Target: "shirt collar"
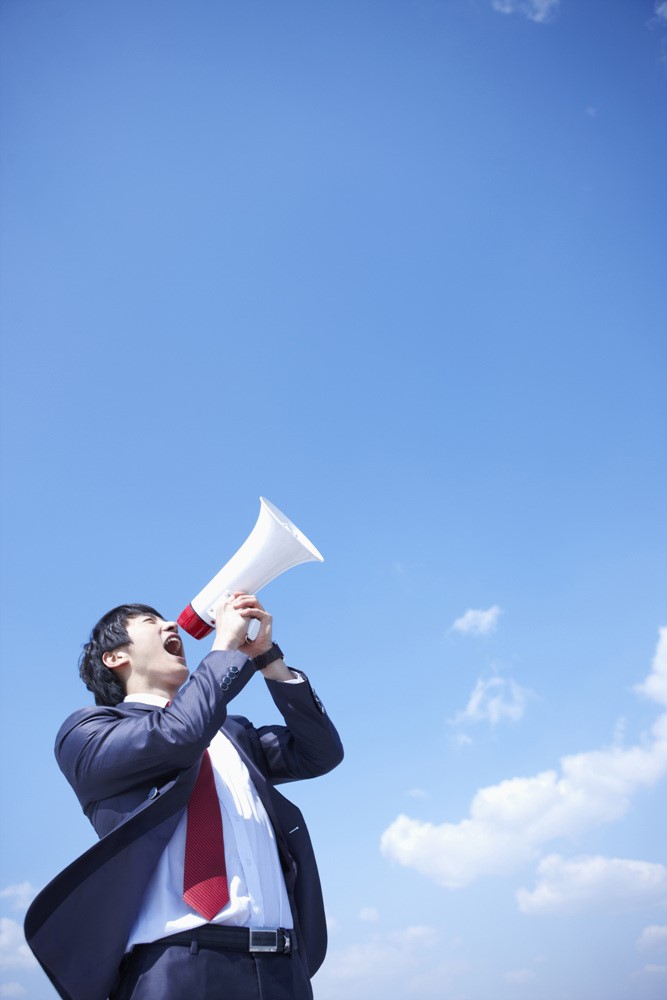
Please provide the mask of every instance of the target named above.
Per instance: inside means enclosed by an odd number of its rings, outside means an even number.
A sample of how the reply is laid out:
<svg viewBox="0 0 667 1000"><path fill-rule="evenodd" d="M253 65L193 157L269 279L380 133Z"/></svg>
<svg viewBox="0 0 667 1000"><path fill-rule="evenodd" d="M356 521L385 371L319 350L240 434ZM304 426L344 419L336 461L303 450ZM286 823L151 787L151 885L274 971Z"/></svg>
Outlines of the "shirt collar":
<svg viewBox="0 0 667 1000"><path fill-rule="evenodd" d="M165 708L169 700L161 696L155 695L148 693L137 693L135 694L127 695L123 700L124 703L131 702L136 702L156 707Z"/></svg>

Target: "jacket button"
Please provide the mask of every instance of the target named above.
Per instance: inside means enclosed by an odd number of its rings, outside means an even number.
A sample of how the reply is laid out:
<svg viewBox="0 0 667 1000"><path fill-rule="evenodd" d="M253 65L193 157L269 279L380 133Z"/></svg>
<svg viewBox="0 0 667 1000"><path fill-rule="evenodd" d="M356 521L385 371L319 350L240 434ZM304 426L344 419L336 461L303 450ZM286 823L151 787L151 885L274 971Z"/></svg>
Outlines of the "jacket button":
<svg viewBox="0 0 667 1000"><path fill-rule="evenodd" d="M158 788L157 787L153 787L148 794L148 799L150 800L154 799L158 796L159 792Z"/></svg>

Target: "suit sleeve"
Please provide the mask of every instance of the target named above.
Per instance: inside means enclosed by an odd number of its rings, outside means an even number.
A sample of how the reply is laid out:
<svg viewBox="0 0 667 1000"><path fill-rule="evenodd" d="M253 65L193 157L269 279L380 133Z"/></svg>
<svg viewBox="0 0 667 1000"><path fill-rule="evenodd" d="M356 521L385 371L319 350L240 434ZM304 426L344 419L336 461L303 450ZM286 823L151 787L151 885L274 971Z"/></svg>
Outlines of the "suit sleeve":
<svg viewBox="0 0 667 1000"><path fill-rule="evenodd" d="M266 681L270 693L285 721L285 725L265 726L252 730L256 763L271 782L276 784L320 776L335 768L343 759L344 751L337 731L305 675L299 672L306 683L292 685L277 681Z"/></svg>
<svg viewBox="0 0 667 1000"><path fill-rule="evenodd" d="M62 771L74 788L84 809L87 803L120 794L129 788L191 766L196 763L226 718L228 704L255 673L247 657L237 652L214 651L205 658L167 709L129 712L123 707L100 706L74 713L61 728L56 739L55 754Z"/></svg>

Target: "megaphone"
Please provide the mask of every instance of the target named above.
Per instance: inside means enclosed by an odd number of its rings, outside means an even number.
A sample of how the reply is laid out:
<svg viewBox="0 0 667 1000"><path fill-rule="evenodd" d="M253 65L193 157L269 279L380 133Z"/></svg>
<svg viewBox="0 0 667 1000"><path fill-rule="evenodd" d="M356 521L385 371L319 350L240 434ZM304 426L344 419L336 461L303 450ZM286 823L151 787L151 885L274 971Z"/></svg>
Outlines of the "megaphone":
<svg viewBox="0 0 667 1000"><path fill-rule="evenodd" d="M251 533L235 554L189 604L178 617L178 624L194 638L199 639L210 633L215 625L214 610L221 597L227 592L244 591L254 594L288 569L305 562L314 561L324 562L323 557L305 535L276 506L260 496L260 512L256 523ZM248 631L248 639L252 640L258 634L259 623L253 618Z"/></svg>

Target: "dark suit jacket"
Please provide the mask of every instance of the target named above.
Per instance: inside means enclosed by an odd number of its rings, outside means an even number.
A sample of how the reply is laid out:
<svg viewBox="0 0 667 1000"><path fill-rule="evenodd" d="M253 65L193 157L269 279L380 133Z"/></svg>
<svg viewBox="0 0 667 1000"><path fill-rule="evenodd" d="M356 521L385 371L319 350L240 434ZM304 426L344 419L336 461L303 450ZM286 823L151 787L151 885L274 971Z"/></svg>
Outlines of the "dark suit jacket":
<svg viewBox="0 0 667 1000"><path fill-rule="evenodd" d="M113 987L128 937L150 878L185 809L197 775L202 754L219 728L234 744L246 764L275 829L301 956L312 976L322 962L326 949L326 928L319 878L308 832L300 811L274 788L274 784L325 774L341 761L343 753L339 737L308 681L299 685L268 681L269 690L287 725L256 728L246 719L227 715L227 705L253 675L253 666L242 653L217 651L208 654L167 710L132 702L82 709L68 718L57 735L55 753L61 767L101 840L56 877L33 901L25 920L27 942L63 1000L105 1000Z"/></svg>

